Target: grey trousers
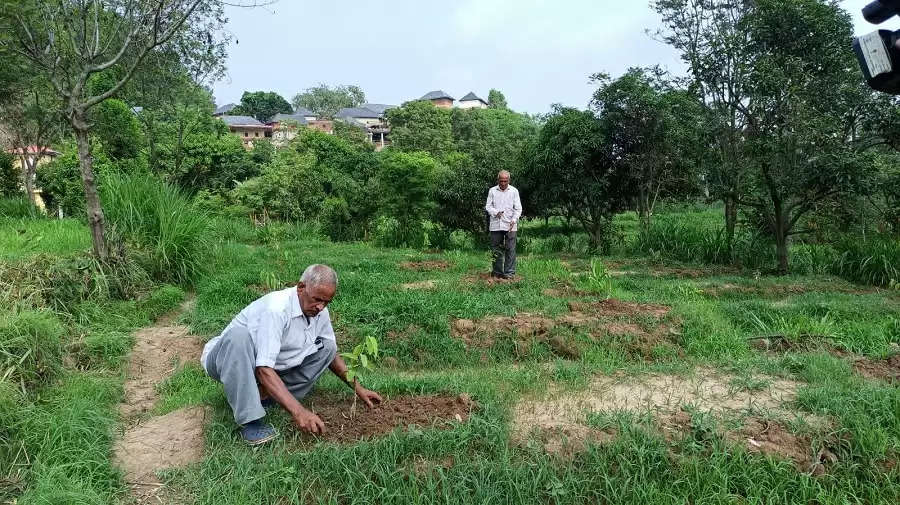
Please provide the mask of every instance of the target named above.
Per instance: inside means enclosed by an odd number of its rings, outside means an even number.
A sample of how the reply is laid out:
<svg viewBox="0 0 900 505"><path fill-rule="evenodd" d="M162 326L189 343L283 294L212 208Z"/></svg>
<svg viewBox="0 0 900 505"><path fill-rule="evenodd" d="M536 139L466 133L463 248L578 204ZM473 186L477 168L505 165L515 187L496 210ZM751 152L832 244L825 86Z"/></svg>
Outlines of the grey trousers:
<svg viewBox="0 0 900 505"><path fill-rule="evenodd" d="M516 272L516 231L511 231L507 232L501 231L490 231L490 239L493 261L492 274L497 275L503 274L513 276Z"/></svg>
<svg viewBox="0 0 900 505"><path fill-rule="evenodd" d="M211 377L224 385L225 394L237 424L242 425L266 416L262 406L257 382L255 374L256 350L249 334L245 329L235 328L228 331L207 356L206 367ZM337 347L334 341L329 339L316 339L317 351L305 358L297 367L276 371L289 391L299 400L306 396L319 378L332 362L337 352Z"/></svg>

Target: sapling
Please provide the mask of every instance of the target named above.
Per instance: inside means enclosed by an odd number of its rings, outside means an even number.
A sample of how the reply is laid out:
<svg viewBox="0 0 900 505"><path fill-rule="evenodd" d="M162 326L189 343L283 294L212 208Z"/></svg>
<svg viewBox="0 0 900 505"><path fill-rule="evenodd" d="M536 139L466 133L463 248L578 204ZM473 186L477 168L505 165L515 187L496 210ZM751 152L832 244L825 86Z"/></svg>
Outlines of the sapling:
<svg viewBox="0 0 900 505"><path fill-rule="evenodd" d="M346 373L346 380L352 385L363 369L373 371L372 363L378 358L379 350L378 342L376 338L372 336L366 336L363 342L354 347L353 351L348 353L341 353L342 358L344 359L348 369ZM357 396L354 394L353 403L351 409L351 418L355 417Z"/></svg>
<svg viewBox="0 0 900 505"><path fill-rule="evenodd" d="M588 277L590 287L593 291L605 294L605 299L609 300L612 296L612 277L606 267L600 259L592 257L590 265L590 271Z"/></svg>

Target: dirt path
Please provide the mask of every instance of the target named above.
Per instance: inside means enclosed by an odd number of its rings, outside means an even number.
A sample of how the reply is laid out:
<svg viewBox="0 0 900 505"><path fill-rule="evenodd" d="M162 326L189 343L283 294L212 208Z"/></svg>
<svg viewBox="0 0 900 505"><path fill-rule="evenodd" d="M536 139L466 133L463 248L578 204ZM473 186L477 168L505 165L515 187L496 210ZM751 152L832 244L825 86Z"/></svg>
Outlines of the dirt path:
<svg viewBox="0 0 900 505"><path fill-rule="evenodd" d="M158 398L156 387L187 362L199 359L203 344L197 337L189 335L188 328L176 322L179 315L192 307L189 300L180 309L158 320L155 325L140 330L134 334L136 342L130 358L125 385L125 397L119 408L126 429L114 448L114 461L123 471L132 495L138 503L160 503L169 492L156 475L159 470L187 465L202 460L204 446L203 429L208 412L207 407L187 407L162 416L147 417L147 413L153 408Z"/></svg>

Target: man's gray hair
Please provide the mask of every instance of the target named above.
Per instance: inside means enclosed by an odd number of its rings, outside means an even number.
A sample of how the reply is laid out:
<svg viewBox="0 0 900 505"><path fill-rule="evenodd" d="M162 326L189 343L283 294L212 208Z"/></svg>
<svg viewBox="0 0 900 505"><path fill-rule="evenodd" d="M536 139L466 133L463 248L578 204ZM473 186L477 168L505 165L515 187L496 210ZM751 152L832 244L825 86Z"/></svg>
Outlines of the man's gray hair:
<svg viewBox="0 0 900 505"><path fill-rule="evenodd" d="M338 277L335 271L329 266L322 264L314 264L307 267L304 271L299 281L302 282L308 287L324 285L337 287L338 283Z"/></svg>
<svg viewBox="0 0 900 505"><path fill-rule="evenodd" d="M505 170L501 170L497 175L498 179L502 176L505 175L509 177L511 177L511 175L509 171Z"/></svg>

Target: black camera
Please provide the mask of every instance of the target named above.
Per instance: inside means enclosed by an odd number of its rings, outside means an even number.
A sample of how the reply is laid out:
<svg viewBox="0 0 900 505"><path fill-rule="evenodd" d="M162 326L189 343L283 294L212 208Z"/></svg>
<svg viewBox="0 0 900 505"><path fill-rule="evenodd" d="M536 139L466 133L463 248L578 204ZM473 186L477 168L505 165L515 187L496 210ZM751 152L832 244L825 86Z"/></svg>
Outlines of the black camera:
<svg viewBox="0 0 900 505"><path fill-rule="evenodd" d="M900 35L900 31L879 30L856 38L853 42L853 48L858 60L861 69L869 86L876 90L891 94L900 94ZM865 19L872 24L879 24L900 13L900 0L875 0L862 9L862 13Z"/></svg>

